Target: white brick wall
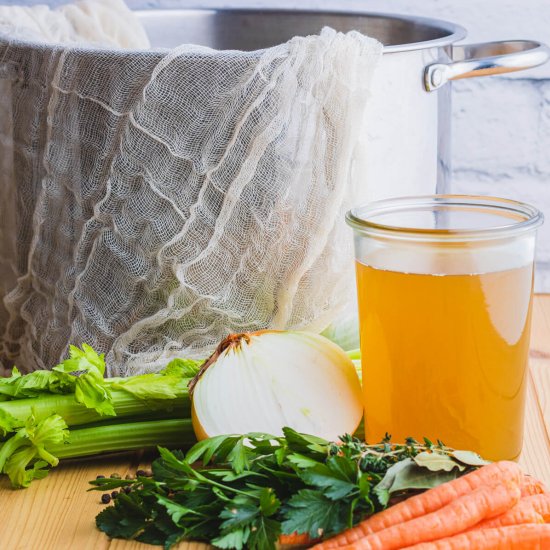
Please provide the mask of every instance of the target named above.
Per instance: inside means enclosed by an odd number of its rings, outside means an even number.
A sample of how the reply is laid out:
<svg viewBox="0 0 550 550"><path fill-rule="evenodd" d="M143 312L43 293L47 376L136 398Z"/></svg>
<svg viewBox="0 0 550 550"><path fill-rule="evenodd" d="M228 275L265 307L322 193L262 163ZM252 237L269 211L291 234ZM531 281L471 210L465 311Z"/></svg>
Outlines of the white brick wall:
<svg viewBox="0 0 550 550"><path fill-rule="evenodd" d="M545 213L547 222L539 232L537 259L538 267L536 286L538 290L550 292L550 80L544 80L491 78L458 82L454 89L453 150L453 191L503 196L532 203Z"/></svg>
<svg viewBox="0 0 550 550"><path fill-rule="evenodd" d="M454 83L453 160L453 190L457 192L499 195L526 201L535 204L545 212L548 221L539 234L537 289L550 292L550 62L543 67L503 77L465 80ZM264 7L347 10L367 10L413 14L451 20L464 26L469 31L468 42L474 42L526 38L539 40L550 44L550 0L304 0L300 2L293 0L126 0L133 8L164 7ZM3 0L3 4L39 3L33 0ZM63 0L50 0L50 4L61 4Z"/></svg>

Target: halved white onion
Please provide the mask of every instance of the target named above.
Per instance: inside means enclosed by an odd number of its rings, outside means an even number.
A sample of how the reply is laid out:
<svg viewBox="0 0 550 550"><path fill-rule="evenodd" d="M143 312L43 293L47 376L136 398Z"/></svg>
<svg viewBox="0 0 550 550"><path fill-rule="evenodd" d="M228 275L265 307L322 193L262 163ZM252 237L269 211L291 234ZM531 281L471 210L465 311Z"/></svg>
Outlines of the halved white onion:
<svg viewBox="0 0 550 550"><path fill-rule="evenodd" d="M332 440L345 433L353 433L360 422L363 410L361 387L354 365L345 352L335 344L321 335L305 332L279 331L262 331L232 336L222 342L192 385L192 409L193 423L198 440L218 435L260 432L281 435L283 427L287 426L301 432Z"/></svg>

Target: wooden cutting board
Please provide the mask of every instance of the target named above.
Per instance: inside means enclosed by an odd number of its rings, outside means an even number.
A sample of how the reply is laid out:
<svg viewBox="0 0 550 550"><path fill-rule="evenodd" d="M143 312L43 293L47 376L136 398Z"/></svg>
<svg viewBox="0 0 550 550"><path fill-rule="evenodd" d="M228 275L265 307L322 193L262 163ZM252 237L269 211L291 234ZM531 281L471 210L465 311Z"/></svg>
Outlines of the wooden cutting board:
<svg viewBox="0 0 550 550"><path fill-rule="evenodd" d="M137 469L146 467L140 453L128 453L114 457L76 461L62 465L51 472L46 479L36 482L27 490L12 490L4 478L0 484L0 548L15 550L143 550L153 547L143 544L109 539L95 528L94 517L103 507L99 501L100 494L96 492L87 493L88 481L100 474L108 475L117 471L120 475L134 474ZM531 368L528 391L525 443L520 463L526 471L543 480L550 486L550 295L537 295L534 303L531 360ZM181 543L177 550L197 550L209 548L206 544L192 543Z"/></svg>

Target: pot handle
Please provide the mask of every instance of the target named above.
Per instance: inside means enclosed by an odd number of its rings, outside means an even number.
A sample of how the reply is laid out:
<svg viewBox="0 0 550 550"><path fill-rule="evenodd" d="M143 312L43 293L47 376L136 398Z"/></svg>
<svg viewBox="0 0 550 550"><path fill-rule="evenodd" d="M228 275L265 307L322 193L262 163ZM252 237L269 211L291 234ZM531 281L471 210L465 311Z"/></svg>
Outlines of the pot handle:
<svg viewBox="0 0 550 550"><path fill-rule="evenodd" d="M453 46L452 51L453 63L436 63L426 67L424 73L424 86L427 91L433 91L444 85L449 81L458 79L492 75L518 71L538 66L546 62L550 55L550 51L548 47L540 42L523 40L504 41Z"/></svg>

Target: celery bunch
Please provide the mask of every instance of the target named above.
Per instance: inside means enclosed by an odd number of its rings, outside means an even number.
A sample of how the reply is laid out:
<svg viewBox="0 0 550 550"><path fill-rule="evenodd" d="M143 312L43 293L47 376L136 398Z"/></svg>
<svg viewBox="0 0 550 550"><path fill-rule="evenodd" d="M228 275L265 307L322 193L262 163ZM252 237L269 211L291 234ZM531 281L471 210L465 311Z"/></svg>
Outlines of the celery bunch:
<svg viewBox="0 0 550 550"><path fill-rule="evenodd" d="M83 344L81 349L71 345L69 358L49 371L41 370L22 376L15 366L10 377L0 379L0 433L3 437L0 443L0 473L8 475L15 487L27 487L33 479L44 478L50 466L57 466L59 459L85 456L114 451L132 450L160 445L184 447L193 444L195 440L190 419L190 403L187 386L189 381L197 372L201 362L175 358L161 372L133 376L126 378L104 378L105 364L103 355L97 354L90 346Z"/></svg>

